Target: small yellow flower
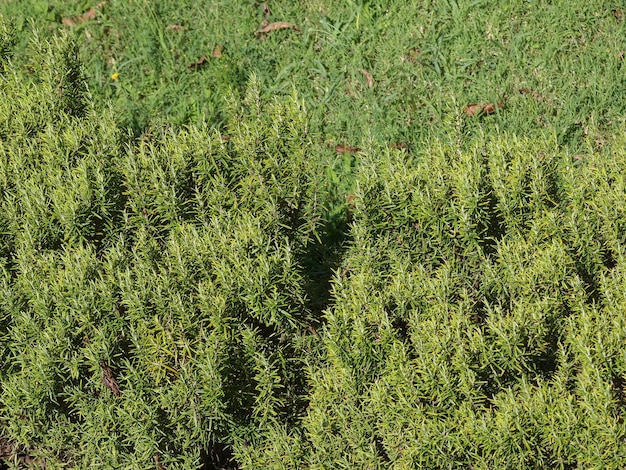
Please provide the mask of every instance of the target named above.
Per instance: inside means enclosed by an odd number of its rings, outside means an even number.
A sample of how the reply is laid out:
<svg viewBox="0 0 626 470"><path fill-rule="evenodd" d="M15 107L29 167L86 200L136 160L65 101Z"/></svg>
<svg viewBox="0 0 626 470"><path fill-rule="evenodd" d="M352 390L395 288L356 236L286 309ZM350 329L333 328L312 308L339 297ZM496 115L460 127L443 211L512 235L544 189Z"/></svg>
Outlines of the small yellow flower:
<svg viewBox="0 0 626 470"><path fill-rule="evenodd" d="M119 77L119 73L117 72L116 72L111 75L111 79L114 81L117 81Z"/></svg>

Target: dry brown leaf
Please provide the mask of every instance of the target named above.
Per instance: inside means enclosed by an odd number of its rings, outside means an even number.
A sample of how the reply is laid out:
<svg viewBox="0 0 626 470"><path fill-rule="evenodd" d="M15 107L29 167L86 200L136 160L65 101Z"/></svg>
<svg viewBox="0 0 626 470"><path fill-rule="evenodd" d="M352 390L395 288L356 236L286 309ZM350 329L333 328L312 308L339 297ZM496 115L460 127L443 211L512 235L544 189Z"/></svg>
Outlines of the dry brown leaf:
<svg viewBox="0 0 626 470"><path fill-rule="evenodd" d="M263 27L263 22L260 29L255 32L256 36L269 33L276 30L287 29L292 29L299 32L299 28L294 24L286 22L281 21L275 22L267 24Z"/></svg>
<svg viewBox="0 0 626 470"><path fill-rule="evenodd" d="M105 362L101 362L102 378L103 384L117 397L121 395L121 392L112 370Z"/></svg>
<svg viewBox="0 0 626 470"><path fill-rule="evenodd" d="M395 149L407 149L408 147L409 146L405 143L401 142L396 142L392 144L391 143L390 148Z"/></svg>
<svg viewBox="0 0 626 470"><path fill-rule="evenodd" d="M486 104L482 110L482 113L488 115L486 114L491 114L495 113L497 109L503 108L503 104L501 103L493 104L495 103L488 103L490 104Z"/></svg>
<svg viewBox="0 0 626 470"><path fill-rule="evenodd" d="M360 68L358 69L356 69L360 72L366 77L367 83L366 87L368 88L372 88L374 85L374 81L372 76L367 70Z"/></svg>
<svg viewBox="0 0 626 470"><path fill-rule="evenodd" d="M360 148L342 144L335 145L335 149L338 153L343 154L353 154L358 152L361 150Z"/></svg>
<svg viewBox="0 0 626 470"><path fill-rule="evenodd" d="M182 31L186 29L182 26L177 24L171 24L166 28L169 30L178 31Z"/></svg>
<svg viewBox="0 0 626 470"><path fill-rule="evenodd" d="M621 61L624 59L626 52L626 51L622 50L617 55L617 59Z"/></svg>
<svg viewBox="0 0 626 470"><path fill-rule="evenodd" d="M480 103L478 104L473 104L467 105L464 109L466 116L471 117L478 114L486 115L495 113L497 109L503 108L503 103L498 103L496 104L492 103L484 104Z"/></svg>
<svg viewBox="0 0 626 470"><path fill-rule="evenodd" d="M189 64L188 68L195 69L200 67L206 64L207 63L207 59L206 55L203 55L202 57L195 62Z"/></svg>
<svg viewBox="0 0 626 470"><path fill-rule="evenodd" d="M312 325L308 324L307 327L309 331L312 335L318 339L320 339L320 337L318 333L315 328Z"/></svg>
<svg viewBox="0 0 626 470"><path fill-rule="evenodd" d="M97 15L99 11L106 3L106 1L102 1L82 14L72 17L66 17L61 20L62 24L68 27L73 27L84 22L93 20Z"/></svg>
<svg viewBox="0 0 626 470"><path fill-rule="evenodd" d="M217 58L221 58L224 50L224 46L220 44L216 44L214 48L212 53L212 57Z"/></svg>
<svg viewBox="0 0 626 470"><path fill-rule="evenodd" d="M467 105L464 109L465 114L469 117L473 116L481 111L483 106L482 104L469 104L471 105Z"/></svg>
<svg viewBox="0 0 626 470"><path fill-rule="evenodd" d="M271 15L271 11L267 3L265 1L262 5L263 15L265 16L269 16Z"/></svg>

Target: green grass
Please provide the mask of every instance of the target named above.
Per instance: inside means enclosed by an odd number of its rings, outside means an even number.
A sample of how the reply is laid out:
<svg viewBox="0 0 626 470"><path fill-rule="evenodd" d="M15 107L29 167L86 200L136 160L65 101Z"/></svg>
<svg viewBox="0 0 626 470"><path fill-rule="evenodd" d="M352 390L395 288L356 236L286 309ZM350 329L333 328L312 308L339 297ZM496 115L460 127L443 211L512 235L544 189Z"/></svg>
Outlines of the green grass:
<svg viewBox="0 0 626 470"><path fill-rule="evenodd" d="M553 1L499 2L428 1L415 5L400 1L345 1L269 2L271 13L266 20L294 22L301 31L281 30L261 38L254 35L264 18L261 2L111 1L106 3L97 17L74 28L79 37L91 91L98 102L113 101L119 122L141 132L149 122L161 121L182 124L206 122L219 128L224 126L223 105L229 90L241 91L253 71L261 79L266 95L289 94L295 89L308 103L313 128L325 139L357 146L382 145L401 141L417 146L428 136L467 139L473 136L503 132L523 134L556 130L562 145L579 145L583 137L599 128L606 137L625 108L622 50L626 49L624 16L616 2ZM45 33L58 29L62 18L83 14L93 3L27 0L3 2L0 12L14 20L23 44L31 30L30 16ZM484 120L461 121L463 106L478 102L506 102L501 112ZM207 65L195 70L188 66L206 54ZM216 43L225 47L221 59L210 57ZM369 88L360 69L370 71L375 87ZM526 88L537 94L520 95L519 90ZM119 73L119 81L110 80L112 73Z"/></svg>
<svg viewBox="0 0 626 470"><path fill-rule="evenodd" d="M0 78L0 459L19 469L29 460L55 468L68 464L121 468L219 468L278 468L624 468L624 312L625 174L624 139L626 108L626 5L618 1L336 1L330 0L268 1L269 14L261 1L107 0L92 18L66 27L64 19L82 17L97 1L7 0L0 5ZM467 104L502 103L493 114L466 116ZM298 26L255 35L263 21L284 21ZM122 393L101 380L109 367Z"/></svg>

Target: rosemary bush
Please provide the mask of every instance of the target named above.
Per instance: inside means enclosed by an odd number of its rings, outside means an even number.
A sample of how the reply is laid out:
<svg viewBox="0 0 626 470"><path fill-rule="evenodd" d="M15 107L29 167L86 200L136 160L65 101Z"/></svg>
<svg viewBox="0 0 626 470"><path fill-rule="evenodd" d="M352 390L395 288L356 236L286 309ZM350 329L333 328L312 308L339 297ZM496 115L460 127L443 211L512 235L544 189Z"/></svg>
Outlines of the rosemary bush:
<svg viewBox="0 0 626 470"><path fill-rule="evenodd" d="M111 468L146 468L157 464L172 468L194 468L211 461L214 450L236 443L252 443L272 422L291 422L303 411L305 382L303 355L310 342L304 335L309 318L300 263L316 230L314 174L302 104L295 98L262 105L256 80L252 78L246 97L230 99L229 139L205 128L174 129L161 125L135 141L116 128L111 111L94 109L83 81L73 39L66 35L50 43L35 44L34 77L12 67L9 58L0 82L1 285L2 385L0 396L3 435L16 445L15 466L22 451L51 468L65 464Z"/></svg>
<svg viewBox="0 0 626 470"><path fill-rule="evenodd" d="M464 150L449 144L431 144L418 157L395 151L363 158L358 176L352 229L353 243L333 281L335 305L327 310L322 359L309 363L310 405L301 430L289 432L277 427L260 452L240 452L247 467L334 468L622 468L626 462L624 412L624 327L626 320L624 256L625 189L623 171L626 160L623 137L615 140L600 153L592 149L574 158L558 148L554 139L530 140L507 136Z"/></svg>

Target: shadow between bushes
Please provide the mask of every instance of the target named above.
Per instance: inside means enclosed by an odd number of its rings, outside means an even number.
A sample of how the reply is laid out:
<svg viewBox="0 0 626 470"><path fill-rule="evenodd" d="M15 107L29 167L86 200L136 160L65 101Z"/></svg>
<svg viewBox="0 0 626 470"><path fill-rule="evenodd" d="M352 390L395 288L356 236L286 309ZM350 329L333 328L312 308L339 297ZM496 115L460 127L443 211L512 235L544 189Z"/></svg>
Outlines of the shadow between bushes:
<svg viewBox="0 0 626 470"><path fill-rule="evenodd" d="M307 296L307 309L309 313L311 326L316 329L322 326L324 321L324 311L332 305L332 277L342 264L350 238L349 214L347 209L339 214L327 220L317 240L310 244L300 261L303 268L305 280L305 289Z"/></svg>

